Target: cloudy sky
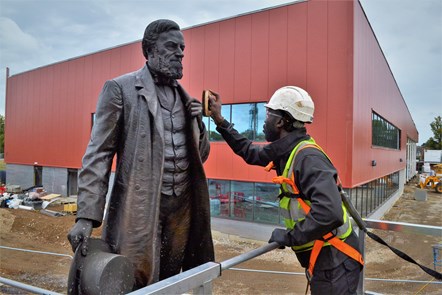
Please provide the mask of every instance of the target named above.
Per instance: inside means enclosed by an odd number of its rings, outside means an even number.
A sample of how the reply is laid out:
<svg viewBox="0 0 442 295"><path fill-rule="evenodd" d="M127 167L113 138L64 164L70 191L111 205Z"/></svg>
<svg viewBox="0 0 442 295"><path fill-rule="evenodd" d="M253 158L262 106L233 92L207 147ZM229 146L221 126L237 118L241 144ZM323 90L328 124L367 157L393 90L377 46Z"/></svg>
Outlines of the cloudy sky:
<svg viewBox="0 0 442 295"><path fill-rule="evenodd" d="M9 66L11 75L49 64L114 46L139 40L147 23L158 18L169 18L175 20L183 28L277 5L294 1L270 0L219 0L215 1L199 0L76 0L0 0L0 114L5 115L5 69ZM360 0L400 88L420 135L419 144L425 142L432 134L429 125L435 117L442 114L442 0Z"/></svg>

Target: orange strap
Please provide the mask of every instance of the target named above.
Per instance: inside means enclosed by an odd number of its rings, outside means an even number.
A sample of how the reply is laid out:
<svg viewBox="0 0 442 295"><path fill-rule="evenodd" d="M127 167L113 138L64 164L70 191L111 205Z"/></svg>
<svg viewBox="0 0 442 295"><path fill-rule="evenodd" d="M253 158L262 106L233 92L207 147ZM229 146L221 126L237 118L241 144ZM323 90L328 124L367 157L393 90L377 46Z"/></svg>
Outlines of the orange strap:
<svg viewBox="0 0 442 295"><path fill-rule="evenodd" d="M358 262L362 265L364 265L363 257L358 251L331 233L328 233L322 237L325 240L315 240L310 256L308 272L312 277L315 264L320 252L326 240L333 246L337 249ZM292 173L292 179L287 178L283 176L277 176L272 179L273 182L280 184L285 183L291 186L294 194L299 194L299 190L296 185L294 179L294 173ZM311 209L309 205L301 198L296 198L306 214L307 215ZM271 162L265 167L266 171L270 171L273 166L273 162ZM315 145L306 145L301 148L302 149L307 147L311 147L319 149L322 151L319 146Z"/></svg>
<svg viewBox="0 0 442 295"><path fill-rule="evenodd" d="M364 261L362 255L355 249L337 237L332 235L333 234L329 233L323 236L324 240L328 240L329 243L337 249L358 262L362 265L364 265ZM313 274L314 266L325 241L321 240L315 240L311 253L310 258L308 271L311 277Z"/></svg>
<svg viewBox="0 0 442 295"><path fill-rule="evenodd" d="M267 167L266 165L264 169L267 173L268 172L272 171L270 170L273 169L274 165L273 161L269 162L267 165Z"/></svg>

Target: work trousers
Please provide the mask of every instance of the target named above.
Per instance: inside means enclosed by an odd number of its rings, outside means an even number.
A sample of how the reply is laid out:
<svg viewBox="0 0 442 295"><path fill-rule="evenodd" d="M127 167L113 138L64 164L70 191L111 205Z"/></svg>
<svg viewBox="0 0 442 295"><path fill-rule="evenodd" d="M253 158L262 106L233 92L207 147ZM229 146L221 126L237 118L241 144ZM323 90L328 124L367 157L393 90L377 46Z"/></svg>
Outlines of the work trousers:
<svg viewBox="0 0 442 295"><path fill-rule="evenodd" d="M162 194L161 198L160 213L160 220L159 233L161 237L160 268L160 275L159 279L162 280L177 274L180 273L189 235L191 216L191 207L190 200L191 194L189 189L188 189L179 196L173 195L171 196Z"/></svg>
<svg viewBox="0 0 442 295"><path fill-rule="evenodd" d="M356 294L360 276L361 266L358 262L350 258L335 268L328 270L314 270L310 285L311 293L313 295L345 295Z"/></svg>

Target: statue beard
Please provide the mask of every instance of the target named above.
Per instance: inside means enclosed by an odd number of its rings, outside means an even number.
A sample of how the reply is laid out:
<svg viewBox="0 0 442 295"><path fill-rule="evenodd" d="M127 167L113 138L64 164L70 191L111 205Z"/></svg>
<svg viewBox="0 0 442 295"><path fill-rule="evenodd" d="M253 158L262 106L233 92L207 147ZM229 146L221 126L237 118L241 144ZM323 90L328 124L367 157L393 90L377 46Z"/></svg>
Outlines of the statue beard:
<svg viewBox="0 0 442 295"><path fill-rule="evenodd" d="M181 60L166 60L161 56L156 56L158 57L150 58L148 62L150 68L158 75L168 79L181 79L183 75L183 68Z"/></svg>

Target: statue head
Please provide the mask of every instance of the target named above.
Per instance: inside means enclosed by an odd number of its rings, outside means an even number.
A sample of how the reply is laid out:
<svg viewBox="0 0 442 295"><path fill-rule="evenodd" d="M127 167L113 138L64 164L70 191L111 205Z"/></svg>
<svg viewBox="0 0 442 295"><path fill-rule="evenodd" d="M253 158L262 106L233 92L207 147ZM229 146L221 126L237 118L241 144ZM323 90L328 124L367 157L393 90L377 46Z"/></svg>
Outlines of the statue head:
<svg viewBox="0 0 442 295"><path fill-rule="evenodd" d="M160 76L173 79L181 79L183 75L182 59L184 56L183 52L185 47L183 35L178 24L173 21L165 19L161 19L152 22L146 27L142 42L142 50L150 69Z"/></svg>

